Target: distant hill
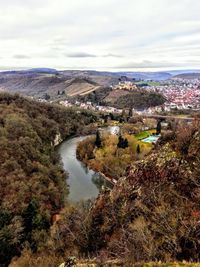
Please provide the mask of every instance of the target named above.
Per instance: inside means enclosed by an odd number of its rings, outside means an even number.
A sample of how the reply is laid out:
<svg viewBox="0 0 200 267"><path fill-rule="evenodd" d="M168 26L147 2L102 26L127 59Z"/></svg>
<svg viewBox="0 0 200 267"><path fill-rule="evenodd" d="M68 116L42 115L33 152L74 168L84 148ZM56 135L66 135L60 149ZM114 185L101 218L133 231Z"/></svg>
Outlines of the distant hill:
<svg viewBox="0 0 200 267"><path fill-rule="evenodd" d="M52 99L56 99L59 95L66 96L73 96L85 94L89 93L103 87L118 83L118 78L116 77L100 75L90 75L86 72L74 71L66 71L60 72L52 70L44 69L32 69L34 70L22 71L18 71L4 72L0 73L0 91L16 92L20 93L24 95L32 96L38 98L42 98L47 95Z"/></svg>
<svg viewBox="0 0 200 267"><path fill-rule="evenodd" d="M47 98L52 100L63 99L69 97L81 95L85 95L98 90L98 95L100 90L104 90L102 94L99 95L105 95L105 88L109 89L112 85L116 85L122 79L130 81L134 80L153 81L158 81L170 79L174 77L183 77L178 75L183 75L186 77L195 77L200 74L185 70L186 74L185 75L184 70L180 71L179 70L162 72L113 72L89 70L67 70L59 71L55 69L45 68L34 68L34 69L15 71L8 71L0 72L0 91L15 92L38 98Z"/></svg>
<svg viewBox="0 0 200 267"><path fill-rule="evenodd" d="M134 91L128 94L121 95L117 98L114 99L114 104L112 101L112 106L116 106L114 107L123 109L126 108L131 108L131 107L138 110L143 110L150 107L154 107L156 106L163 105L166 100L165 99L161 94L156 93L152 92L148 92L142 91L138 90L140 91ZM111 93L108 97L108 99L111 99Z"/></svg>
<svg viewBox="0 0 200 267"><path fill-rule="evenodd" d="M190 70L185 69L183 70L174 70L166 71L169 73L173 76L180 75L178 74L192 73L200 73L200 70L198 69L188 69Z"/></svg>
<svg viewBox="0 0 200 267"><path fill-rule="evenodd" d="M1 75L10 74L23 74L38 73L57 73L59 72L55 69L47 68L33 68L31 69L26 70L14 71L16 70L10 71L4 71L0 73Z"/></svg>
<svg viewBox="0 0 200 267"><path fill-rule="evenodd" d="M66 94L70 96L81 95L87 94L94 91L100 87L97 83L89 79L85 78L80 78L76 77L78 78L73 78L65 83L66 85L64 89Z"/></svg>
<svg viewBox="0 0 200 267"><path fill-rule="evenodd" d="M129 80L135 79L152 80L158 80L167 79L171 77L171 75L167 73L161 72L140 72L103 72L91 70L69 70L59 71L55 69L43 68L37 68L33 69L16 71L8 71L0 72L0 91L16 92L21 94L30 96L38 98L43 98L48 97L48 99L56 100L58 98L70 97L80 95L85 95L100 89L110 88L109 87L118 83L122 76Z"/></svg>
<svg viewBox="0 0 200 267"><path fill-rule="evenodd" d="M109 88L102 88L100 89L92 92L86 95L78 96L77 99L84 102L90 101L97 104L97 103L102 105L111 106L122 109L133 108L137 109L138 110L142 110L151 107L161 105L167 100L160 94L147 92L143 90L136 90L132 91L124 90L113 90Z"/></svg>
<svg viewBox="0 0 200 267"><path fill-rule="evenodd" d="M118 74L127 76L128 77L137 79L146 80L151 80L158 81L170 79L173 76L170 73L166 72L118 72Z"/></svg>
<svg viewBox="0 0 200 267"><path fill-rule="evenodd" d="M200 79L200 73L182 73L184 74L180 74L173 77L174 78L190 79Z"/></svg>

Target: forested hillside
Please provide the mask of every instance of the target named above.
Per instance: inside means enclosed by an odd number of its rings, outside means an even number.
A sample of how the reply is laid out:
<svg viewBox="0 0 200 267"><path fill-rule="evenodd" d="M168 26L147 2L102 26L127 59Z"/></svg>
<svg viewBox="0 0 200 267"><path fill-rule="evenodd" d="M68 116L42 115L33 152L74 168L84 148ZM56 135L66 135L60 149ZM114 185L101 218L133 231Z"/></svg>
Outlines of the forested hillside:
<svg viewBox="0 0 200 267"><path fill-rule="evenodd" d="M132 164L127 171L126 175L119 180L113 190L108 190L98 198L94 207L90 213L90 220L88 220L90 230L86 247L92 253L98 251L104 258L127 258L134 262L146 262L154 260L160 260L164 262L176 260L199 261L200 257L200 175L199 167L200 157L200 124L191 126L185 125L179 126L174 134L163 136L160 142L150 155L145 159Z"/></svg>
<svg viewBox="0 0 200 267"><path fill-rule="evenodd" d="M131 107L139 110L157 106L164 104L166 100L161 94L152 92L148 92L143 90L142 89L133 91L124 90L118 89L120 90L113 90L109 87L105 87L97 90L86 95L77 97L75 98L79 100L85 102L90 101L97 104L108 105L113 106L117 108L123 109L124 108L129 108Z"/></svg>
<svg viewBox="0 0 200 267"><path fill-rule="evenodd" d="M51 229L49 236L40 243L40 250L33 254L30 250L24 250L22 256L11 267L37 266L56 266L70 256L75 256L82 259L93 258L97 266L134 266L193 266L189 263L180 264L142 263L160 261L165 262L182 261L199 262L200 258L200 225L199 221L200 215L199 169L200 153L200 129L198 123L191 125L180 125L173 134L164 134L154 150L144 159L131 164L127 170L126 175L119 180L112 190L106 188L98 197L92 207L88 202L77 207L69 206L62 210L60 219ZM119 259L122 265L115 265L115 259ZM113 263L105 264L109 259L114 259Z"/></svg>
<svg viewBox="0 0 200 267"><path fill-rule="evenodd" d="M60 163L59 158L54 149L54 138L59 135L60 139L64 139L74 134L84 126L97 119L93 114L86 112L81 113L74 110L40 103L23 98L17 95L0 94L0 188L0 266L6 266L13 256L19 255L23 245L27 242L32 249L36 250L38 243L50 226L52 214L59 212L66 202L67 192L66 176Z"/></svg>
<svg viewBox="0 0 200 267"><path fill-rule="evenodd" d="M198 123L191 126L179 126L173 134L163 136L160 142L148 157L129 166L125 176L121 178L112 190L105 190L97 199L92 209L86 205L81 208L67 208L62 212L60 221L53 226L49 239L52 245L47 247L45 243L43 251L45 256L40 266L48 266L49 259L56 263L60 258L72 255L84 257L97 257L96 261L104 262L108 259L120 259L124 262L124 266L133 266L137 262L160 261L164 262L185 260L198 262L200 258L200 234L200 225L199 221L200 215L199 183L200 137L200 129ZM38 255L31 255L26 250L18 263L17 267L27 262L28 256L34 267ZM147 265L139 264L135 266L147 266ZM179 266L174 264L170 266ZM186 266L190 266L189 262ZM148 266L156 266L153 264Z"/></svg>
<svg viewBox="0 0 200 267"><path fill-rule="evenodd" d="M112 73L108 74L85 71L60 71L48 69L31 69L33 70L16 71L4 72L0 72L0 89L12 93L18 93L22 94L26 96L32 96L36 98L45 98L53 100L58 99L64 99L70 96L76 96L89 93L96 90L100 88L107 87L114 83L115 84L117 83L120 76L116 76Z"/></svg>
<svg viewBox="0 0 200 267"><path fill-rule="evenodd" d="M186 260L196 262L200 261L200 222L200 179L199 165L200 159L200 127L198 123L178 125L172 133L163 134L158 144L145 158L131 163L124 174L115 185L113 189L104 189L93 204L90 200L77 205L66 203L67 190L66 178L54 149L53 144L56 135L60 133L62 138L75 134L83 125L95 121L96 117L92 114L45 104L41 104L15 95L0 94L0 149L1 153L0 184L1 188L0 197L0 265L7 266L12 258L11 267L54 267L58 265L69 257L74 256L83 261L91 258L101 266L108 260L116 259L122 262L122 266L129 266L136 263L158 261L169 262ZM51 224L52 215L59 212L59 219L56 223ZM140 263L135 266L146 266Z"/></svg>
<svg viewBox="0 0 200 267"><path fill-rule="evenodd" d="M132 107L140 110L161 105L166 101L162 94L152 92L140 91L135 91L128 95L125 95L121 96L114 102L114 106L118 108L127 108Z"/></svg>

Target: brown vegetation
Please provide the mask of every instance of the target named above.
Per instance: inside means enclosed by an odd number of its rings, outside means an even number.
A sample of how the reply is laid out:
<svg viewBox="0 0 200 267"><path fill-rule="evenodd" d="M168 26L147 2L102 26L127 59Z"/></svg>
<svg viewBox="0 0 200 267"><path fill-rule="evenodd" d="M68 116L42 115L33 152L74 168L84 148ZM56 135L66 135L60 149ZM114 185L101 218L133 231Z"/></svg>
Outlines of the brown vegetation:
<svg viewBox="0 0 200 267"><path fill-rule="evenodd" d="M0 160L0 185L1 189L0 194L0 264L7 264L14 255L19 255L24 244L28 242L29 246L36 251L41 240L47 232L51 222L51 216L59 211L65 204L68 191L66 181L66 176L59 161L59 158L53 147L55 136L60 133L62 139L76 133L78 129L95 120L95 116L87 112L78 114L73 110L63 108L56 106L46 105L19 97L18 95L0 94L0 149L1 153Z"/></svg>
<svg viewBox="0 0 200 267"><path fill-rule="evenodd" d="M200 261L200 241L199 231L200 227L198 214L200 210L199 191L199 179L200 175L198 166L200 158L200 133L198 128L190 139L187 151L183 151L179 143L182 138L179 141L179 133L177 133L177 140L170 145L166 144L159 152L155 151L144 160L132 166L128 172L126 178L121 178L117 184L111 192L107 192L100 198L91 213L93 219L100 218L97 224L90 223L93 230L89 244L95 237L95 233L98 233L95 240L95 244L98 244L98 248L93 247L92 250L97 249L103 256L108 258L113 257L131 258L133 262L144 261L150 261L154 259L165 261L176 260L174 259ZM97 207L100 200L101 208Z"/></svg>
<svg viewBox="0 0 200 267"><path fill-rule="evenodd" d="M127 96L128 95L121 96L114 102L114 106L118 108L128 108L143 109L151 107L158 106L164 104L165 100L165 99L161 94L144 91L140 90L137 90L132 92Z"/></svg>
<svg viewBox="0 0 200 267"><path fill-rule="evenodd" d="M11 258L16 255L21 257L13 259L11 266L16 267L45 267L58 266L70 256L76 256L81 265L83 259L95 259L92 263L98 266L140 266L200 266L190 263L176 263L162 264L161 262L183 261L196 262L200 261L200 223L199 219L200 205L200 172L199 168L200 156L200 125L188 126L182 125L177 128L173 138L169 138L144 158L135 162L135 152L138 146L138 141L132 136L125 135L128 141L128 148L117 148L118 137L110 135L102 137L101 148L94 148L95 138L86 139L84 145L79 147L79 155L87 161L94 162L93 155L97 159L96 164L115 177L119 178L113 189L105 189L97 198L94 203L90 201L74 205L65 204L64 195L66 189L64 174L51 144L58 130L63 138L75 132L81 121L87 123L95 119L92 114L78 114L74 111L52 106L39 104L16 96L1 95L0 102L0 134L1 158L0 181L1 185L0 218L0 258L2 266L7 266ZM50 217L62 208L58 219L50 228ZM136 262L150 262L145 264Z"/></svg>

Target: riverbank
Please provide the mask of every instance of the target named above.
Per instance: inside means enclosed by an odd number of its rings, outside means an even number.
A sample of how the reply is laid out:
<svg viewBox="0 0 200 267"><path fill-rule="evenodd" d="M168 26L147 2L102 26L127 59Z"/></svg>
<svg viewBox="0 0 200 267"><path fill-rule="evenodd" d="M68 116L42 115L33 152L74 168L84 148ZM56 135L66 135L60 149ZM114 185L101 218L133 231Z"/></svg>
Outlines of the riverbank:
<svg viewBox="0 0 200 267"><path fill-rule="evenodd" d="M95 198L97 197L103 185L107 186L106 181L107 181L113 184L109 178L94 170L88 167L83 163L77 159L76 154L77 145L82 141L91 136L85 135L86 136L80 135L82 136L74 136L69 138L64 141L58 146L56 147L58 155L60 155L64 170L68 173L68 177L67 182L69 189L69 194L68 199L73 202ZM103 132L116 133L120 130L118 126L108 126L104 128L100 128Z"/></svg>
<svg viewBox="0 0 200 267"><path fill-rule="evenodd" d="M138 160L143 159L150 152L152 148L152 144L143 142L139 140L133 135L126 134L122 136L120 134L119 136L111 134L100 134L100 145L98 148L95 143L96 143L95 136L87 138L80 142L77 148L77 158L84 163L91 169L101 173L109 180L114 184L119 180L119 178L125 176L126 169L129 165Z"/></svg>

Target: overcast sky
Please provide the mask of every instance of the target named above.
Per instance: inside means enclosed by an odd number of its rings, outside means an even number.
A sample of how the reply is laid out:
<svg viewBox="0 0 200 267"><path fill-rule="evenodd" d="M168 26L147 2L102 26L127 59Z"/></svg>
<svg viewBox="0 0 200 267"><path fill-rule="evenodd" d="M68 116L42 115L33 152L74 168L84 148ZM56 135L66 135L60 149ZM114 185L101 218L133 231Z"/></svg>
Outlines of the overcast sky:
<svg viewBox="0 0 200 267"><path fill-rule="evenodd" d="M0 69L26 68L33 67L46 67L62 69L70 69L125 70L156 70L192 68L200 68L200 0L194 0L5 0L0 0Z"/></svg>

